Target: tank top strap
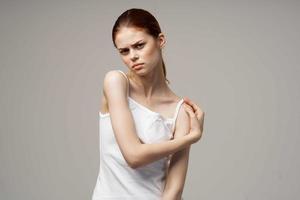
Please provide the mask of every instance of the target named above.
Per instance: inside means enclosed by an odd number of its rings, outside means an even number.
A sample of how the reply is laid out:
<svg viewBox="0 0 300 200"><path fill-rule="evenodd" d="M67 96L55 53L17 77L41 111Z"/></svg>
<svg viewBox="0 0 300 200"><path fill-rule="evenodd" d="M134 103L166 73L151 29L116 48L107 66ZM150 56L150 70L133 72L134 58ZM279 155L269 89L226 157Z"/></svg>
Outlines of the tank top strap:
<svg viewBox="0 0 300 200"><path fill-rule="evenodd" d="M172 130L172 134L175 130L176 121L179 111L180 107L184 101L183 97L177 104L175 111L175 114L173 119Z"/></svg>
<svg viewBox="0 0 300 200"><path fill-rule="evenodd" d="M120 72L121 72L122 76L123 74L127 80L127 85L128 89L127 90L127 96L129 96L129 79L125 73L121 70L116 70Z"/></svg>

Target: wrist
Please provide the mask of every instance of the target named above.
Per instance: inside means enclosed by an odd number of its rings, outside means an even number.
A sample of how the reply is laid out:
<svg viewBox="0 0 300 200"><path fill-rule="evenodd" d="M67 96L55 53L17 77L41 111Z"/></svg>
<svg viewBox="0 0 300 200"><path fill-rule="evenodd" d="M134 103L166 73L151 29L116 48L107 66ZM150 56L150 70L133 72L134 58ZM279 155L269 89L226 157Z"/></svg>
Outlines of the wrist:
<svg viewBox="0 0 300 200"><path fill-rule="evenodd" d="M192 144L196 142L195 137L194 137L192 132L188 133L190 134L185 135L187 142L187 143L191 145Z"/></svg>

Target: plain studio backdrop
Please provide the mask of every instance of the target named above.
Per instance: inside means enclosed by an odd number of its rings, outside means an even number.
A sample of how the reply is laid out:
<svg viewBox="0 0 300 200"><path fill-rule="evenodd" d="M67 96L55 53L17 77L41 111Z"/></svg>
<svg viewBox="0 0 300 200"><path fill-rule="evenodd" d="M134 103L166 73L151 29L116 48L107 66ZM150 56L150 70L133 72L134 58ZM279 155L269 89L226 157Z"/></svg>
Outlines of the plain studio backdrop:
<svg viewBox="0 0 300 200"><path fill-rule="evenodd" d="M156 17L167 39L163 54L167 70L167 77L171 82L170 86L177 95L189 97L200 105L206 113L203 137L198 143L192 145L187 176L183 195L186 200L216 200L220 199L233 200L268 200L299 199L300 161L300 120L300 63L299 59L300 45L299 33L300 29L300 3L296 1L189 1L136 1L132 0L114 1L16 1L2 0L0 4L0 86L1 90L0 163L0 200L83 200L91 199L99 168L99 110L104 74L112 69L128 70L112 43L111 34L112 26L119 15L126 10L134 7L146 9Z"/></svg>

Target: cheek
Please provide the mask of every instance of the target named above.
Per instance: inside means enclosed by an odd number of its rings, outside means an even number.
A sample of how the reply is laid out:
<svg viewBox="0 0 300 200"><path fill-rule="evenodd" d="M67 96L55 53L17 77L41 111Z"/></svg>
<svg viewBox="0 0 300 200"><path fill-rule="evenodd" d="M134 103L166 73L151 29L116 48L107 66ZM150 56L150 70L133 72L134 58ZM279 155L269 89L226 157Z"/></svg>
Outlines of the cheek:
<svg viewBox="0 0 300 200"><path fill-rule="evenodd" d="M148 58L155 59L152 61L154 61L159 58L159 51L154 47L152 48L150 48L146 50L144 55L146 55L144 56Z"/></svg>
<svg viewBox="0 0 300 200"><path fill-rule="evenodd" d="M121 60L122 58L123 62L129 62L130 60L130 55L121 55Z"/></svg>
<svg viewBox="0 0 300 200"><path fill-rule="evenodd" d="M128 56L121 56L121 58L124 64L129 65L130 65L130 60Z"/></svg>

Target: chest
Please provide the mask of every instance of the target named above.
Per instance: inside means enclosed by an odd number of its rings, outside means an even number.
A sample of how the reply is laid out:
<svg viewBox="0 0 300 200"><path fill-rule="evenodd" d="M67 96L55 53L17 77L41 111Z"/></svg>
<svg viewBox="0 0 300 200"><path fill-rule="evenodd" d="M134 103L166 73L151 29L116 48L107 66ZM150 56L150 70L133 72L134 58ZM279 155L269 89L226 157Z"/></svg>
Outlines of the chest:
<svg viewBox="0 0 300 200"><path fill-rule="evenodd" d="M165 119L157 113L151 113L144 110L132 102L129 102L129 106L132 114L137 134L140 140L144 143L155 143L172 139L173 135L172 131L173 123L174 123L173 119ZM114 135L112 126L110 116L100 118L100 134L104 145L112 145L116 143L115 135Z"/></svg>

